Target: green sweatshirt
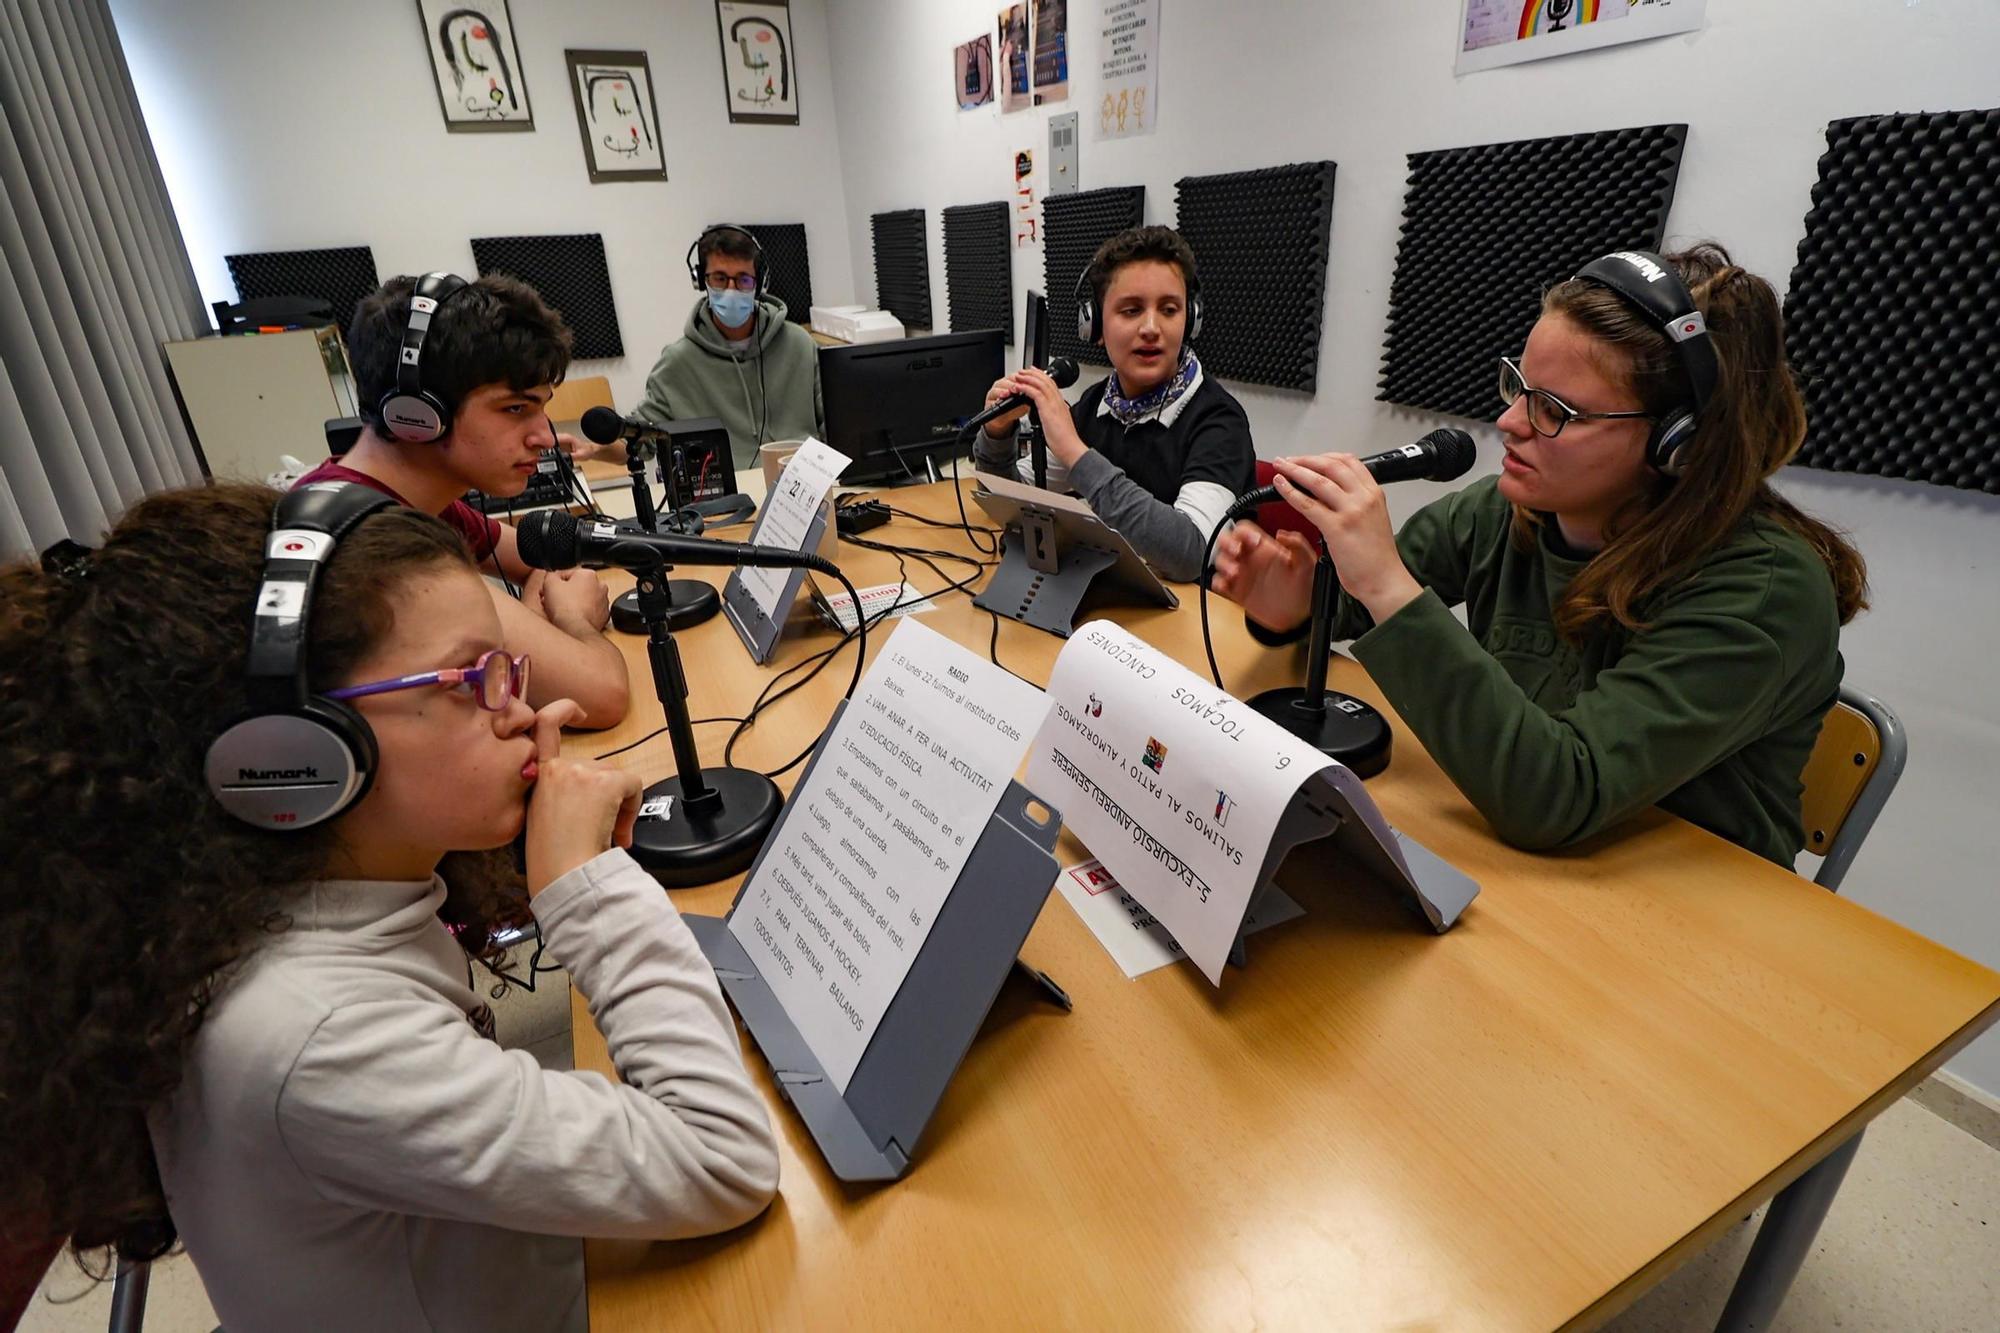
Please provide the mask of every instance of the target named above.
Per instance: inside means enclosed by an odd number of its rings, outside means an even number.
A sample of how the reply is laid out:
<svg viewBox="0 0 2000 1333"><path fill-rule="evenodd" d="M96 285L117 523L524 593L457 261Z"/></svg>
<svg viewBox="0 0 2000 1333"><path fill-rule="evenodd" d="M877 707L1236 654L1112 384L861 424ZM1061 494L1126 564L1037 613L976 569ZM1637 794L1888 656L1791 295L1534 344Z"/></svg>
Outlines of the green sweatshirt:
<svg viewBox="0 0 2000 1333"><path fill-rule="evenodd" d="M758 444L825 436L816 346L805 328L787 322L787 305L768 294L760 298L754 333L744 348L734 348L713 323L705 299L698 299L687 320L683 338L665 347L651 372L636 415L661 426L674 421L711 417L720 419L730 434L734 464L738 472L758 466Z"/></svg>
<svg viewBox="0 0 2000 1333"><path fill-rule="evenodd" d="M1836 601L1828 570L1798 534L1769 520L1748 520L1692 572L1639 608L1644 631L1599 631L1579 648L1564 642L1554 628L1551 608L1585 561L1562 553L1552 522L1535 550L1523 553L1509 539L1511 507L1489 477L1421 509L1399 531L1398 550L1425 592L1377 626L1361 604L1341 594L1333 638L1354 638L1353 653L1437 763L1507 842L1536 850L1576 842L1653 803L1788 868L1803 846L1801 773L1841 679ZM1466 626L1446 608L1465 603Z"/></svg>

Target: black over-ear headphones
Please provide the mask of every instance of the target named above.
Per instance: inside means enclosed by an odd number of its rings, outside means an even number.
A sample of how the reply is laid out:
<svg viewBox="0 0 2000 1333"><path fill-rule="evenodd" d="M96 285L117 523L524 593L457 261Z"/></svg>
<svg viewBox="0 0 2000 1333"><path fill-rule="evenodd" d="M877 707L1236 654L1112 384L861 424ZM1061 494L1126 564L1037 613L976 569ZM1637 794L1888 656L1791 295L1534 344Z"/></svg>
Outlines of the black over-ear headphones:
<svg viewBox="0 0 2000 1333"><path fill-rule="evenodd" d="M210 791L228 813L256 827L279 830L310 828L348 809L368 791L377 762L377 744L366 721L348 704L309 693L307 638L315 586L337 543L369 515L396 503L391 497L356 483L325 482L305 484L286 494L277 505L254 609L247 681L252 711L215 738L206 753L205 776Z"/></svg>
<svg viewBox="0 0 2000 1333"><path fill-rule="evenodd" d="M769 277L765 252L755 235L745 228L734 224L715 224L705 229L689 248L686 257L686 264L694 287L698 290L706 290L705 276L702 271L700 250L703 241L720 232L727 231L737 233L748 239L753 249L753 261L756 280L756 295L761 298L766 292Z"/></svg>
<svg viewBox="0 0 2000 1333"><path fill-rule="evenodd" d="M422 386L421 355L426 336L438 310L446 300L469 285L465 280L446 272L432 272L419 279L410 299L409 311L399 349L395 386L382 396L376 409L385 429L397 441L428 444L442 438L450 429L452 413L440 398Z"/></svg>
<svg viewBox="0 0 2000 1333"><path fill-rule="evenodd" d="M1702 315L1682 279L1664 259L1650 251L1629 250L1610 253L1586 265L1574 277L1608 288L1639 310L1667 335L1690 382L1691 403L1669 410L1654 423L1647 444L1647 462L1665 475L1679 476L1688 463L1687 449L1697 431L1700 417L1718 382L1718 361Z"/></svg>
<svg viewBox="0 0 2000 1333"><path fill-rule="evenodd" d="M1092 260L1079 275L1074 291L1077 316L1077 334L1079 341L1088 346L1097 344L1103 337L1103 318L1096 295L1096 263ZM1187 277L1189 286L1187 319L1184 334L1184 342L1200 336L1203 308L1198 274L1188 273Z"/></svg>

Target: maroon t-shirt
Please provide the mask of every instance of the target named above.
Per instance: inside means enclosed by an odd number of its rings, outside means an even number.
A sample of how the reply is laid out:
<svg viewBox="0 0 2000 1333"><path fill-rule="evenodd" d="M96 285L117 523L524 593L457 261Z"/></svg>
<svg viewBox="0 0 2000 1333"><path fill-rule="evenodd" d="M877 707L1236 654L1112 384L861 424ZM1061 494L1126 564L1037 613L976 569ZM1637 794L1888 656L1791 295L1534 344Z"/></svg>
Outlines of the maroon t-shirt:
<svg viewBox="0 0 2000 1333"><path fill-rule="evenodd" d="M455 499L437 516L461 535L471 552L475 562L485 561L494 551L499 540L500 526L499 521L480 513L462 499ZM336 459L330 458L298 479L294 486L313 482L336 481L357 483L376 490L409 508L409 502L386 483L372 476L344 466Z"/></svg>

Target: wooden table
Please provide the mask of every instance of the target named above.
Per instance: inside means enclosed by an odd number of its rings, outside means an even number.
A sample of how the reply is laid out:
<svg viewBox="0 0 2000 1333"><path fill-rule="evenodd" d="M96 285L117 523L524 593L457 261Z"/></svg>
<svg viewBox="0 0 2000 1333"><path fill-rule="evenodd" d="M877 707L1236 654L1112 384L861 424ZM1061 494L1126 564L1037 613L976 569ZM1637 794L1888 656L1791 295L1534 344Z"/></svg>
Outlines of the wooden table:
<svg viewBox="0 0 2000 1333"><path fill-rule="evenodd" d="M1534 1329L1597 1325L1832 1150L2000 1016L2000 976L1680 820L1653 810L1565 854L1533 854L1504 847L1395 717L1395 758L1368 786L1389 819L1478 880L1483 893L1448 935L1426 934L1388 892L1340 866L1290 888L1307 915L1249 940L1249 962L1215 989L1185 965L1128 980L1054 892L1023 952L1070 991L1076 1008L1066 1015L1010 983L945 1095L905 1180L882 1188L849 1188L834 1180L748 1046L782 1142L782 1195L765 1216L734 1233L698 1242L588 1247L592 1328L1275 1327ZM764 679L721 618L681 635L696 718L741 715ZM767 769L791 758L820 728L850 676L852 647L814 682L772 709L738 747L736 762ZM1299 679L1301 655L1259 648L1220 602L1212 619L1225 681L1239 695ZM1202 671L1199 621L1191 588L1180 611L1116 610L1131 631ZM569 739L569 753L600 754L658 727L641 640L619 635L633 669L633 714L619 730ZM999 630L999 660L1028 679L1045 683L1060 642L1009 620ZM992 620L960 592L925 617L931 627L985 652ZM964 549L964 535L899 519L868 534L889 543ZM578 1069L612 1069L580 994L572 1000ZM894 559L843 545L842 568L861 587L895 578ZM890 493L896 506L956 518L948 485ZM682 911L725 914L738 883L675 892ZM774 668L832 644L831 629L791 626ZM672 764L664 735L613 760L659 778ZM1342 658L1329 682L1390 711L1362 669ZM727 726L702 725L704 757L718 763ZM1065 833L1064 865L1087 854ZM919 589L940 582L911 562Z"/></svg>

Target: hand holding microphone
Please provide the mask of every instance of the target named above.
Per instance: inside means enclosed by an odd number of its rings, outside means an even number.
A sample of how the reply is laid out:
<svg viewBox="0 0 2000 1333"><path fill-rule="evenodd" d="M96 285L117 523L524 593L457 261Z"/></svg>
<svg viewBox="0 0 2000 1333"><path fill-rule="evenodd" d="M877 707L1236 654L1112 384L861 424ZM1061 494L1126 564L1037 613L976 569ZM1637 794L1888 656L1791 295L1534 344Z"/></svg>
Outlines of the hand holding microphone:
<svg viewBox="0 0 2000 1333"><path fill-rule="evenodd" d="M1471 438L1463 431L1440 428L1413 444L1362 459L1342 452L1275 461L1275 485L1250 492L1230 507L1232 517L1247 514L1264 504L1283 499L1318 529L1344 589L1369 609L1379 624L1422 591L1397 551L1381 484L1407 479L1454 480L1468 472L1477 454ZM1223 536L1217 545L1215 591L1242 604L1260 624L1286 630L1306 618L1311 580L1309 546L1295 534L1271 535L1239 528Z"/></svg>
<svg viewBox="0 0 2000 1333"><path fill-rule="evenodd" d="M1028 365L994 383L986 398L986 408L968 423L968 429L983 426L991 437L999 438L1007 434L1030 408L1042 409L1044 430L1048 428L1051 399L1060 402L1060 390L1074 385L1080 373L1076 363L1066 358L1051 358L1046 370Z"/></svg>

